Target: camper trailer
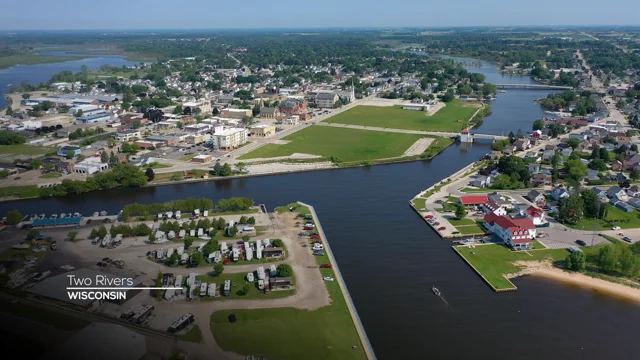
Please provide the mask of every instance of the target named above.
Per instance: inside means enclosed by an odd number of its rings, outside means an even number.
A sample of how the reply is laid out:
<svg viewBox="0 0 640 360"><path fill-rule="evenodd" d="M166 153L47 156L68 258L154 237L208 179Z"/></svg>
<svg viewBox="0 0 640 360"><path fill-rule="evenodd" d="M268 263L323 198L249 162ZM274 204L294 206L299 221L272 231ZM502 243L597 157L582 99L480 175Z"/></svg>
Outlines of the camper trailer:
<svg viewBox="0 0 640 360"><path fill-rule="evenodd" d="M228 252L228 250L227 243L223 241L222 243L221 241L220 249L223 254L227 252Z"/></svg>
<svg viewBox="0 0 640 360"><path fill-rule="evenodd" d="M195 321L195 317L193 314L189 313L184 315L170 326L168 330L169 332L173 333L178 332L184 329L194 322Z"/></svg>
<svg viewBox="0 0 640 360"><path fill-rule="evenodd" d="M225 296L229 296L230 295L231 287L231 280L225 280L223 291L223 295Z"/></svg>
<svg viewBox="0 0 640 360"><path fill-rule="evenodd" d="M173 212L171 211L169 211L165 213L165 215L167 219L171 219L173 216Z"/></svg>
<svg viewBox="0 0 640 360"><path fill-rule="evenodd" d="M253 272L249 272L247 275L247 281L249 282L253 282L255 279L254 280L254 276Z"/></svg>
<svg viewBox="0 0 640 360"><path fill-rule="evenodd" d="M270 277L275 277L277 275L277 271L276 266L277 265L273 264L271 266L270 264L270 269L269 274L270 272Z"/></svg>
<svg viewBox="0 0 640 360"><path fill-rule="evenodd" d="M183 265L187 263L189 259L189 254L187 253L182 253L179 262L179 264Z"/></svg>
<svg viewBox="0 0 640 360"><path fill-rule="evenodd" d="M207 295L207 283L203 282L200 286L200 297L203 297Z"/></svg>
<svg viewBox="0 0 640 360"><path fill-rule="evenodd" d="M181 211L176 211L175 213L175 217L176 219L180 219L181 217Z"/></svg>
<svg viewBox="0 0 640 360"><path fill-rule="evenodd" d="M176 251L180 257L181 256L184 254L184 246L182 245L176 248Z"/></svg>
<svg viewBox="0 0 640 360"><path fill-rule="evenodd" d="M190 235L191 237L195 237L196 235L196 230L190 230Z"/></svg>
<svg viewBox="0 0 640 360"><path fill-rule="evenodd" d="M257 259L261 259L262 257L262 247L260 247L256 249L256 257Z"/></svg>
<svg viewBox="0 0 640 360"><path fill-rule="evenodd" d="M203 228L199 228L197 231L197 236L200 237L204 235L204 230Z"/></svg>
<svg viewBox="0 0 640 360"><path fill-rule="evenodd" d="M263 239L263 243L264 247L270 247L271 245L270 239Z"/></svg>
<svg viewBox="0 0 640 360"><path fill-rule="evenodd" d="M182 286L182 282L183 280L182 275L177 275L176 278L174 286L176 287L180 287Z"/></svg>
<svg viewBox="0 0 640 360"><path fill-rule="evenodd" d="M251 247L249 245L248 247L248 243L249 242L245 243L245 247L246 259L247 261L251 261L253 258L253 251Z"/></svg>
<svg viewBox="0 0 640 360"><path fill-rule="evenodd" d="M204 218L205 217L208 217L209 213L206 209L203 213Z"/></svg>
<svg viewBox="0 0 640 360"><path fill-rule="evenodd" d="M265 279L266 276L264 267L261 266L257 268L257 273L258 279L262 280Z"/></svg>
<svg viewBox="0 0 640 360"><path fill-rule="evenodd" d="M232 251L232 260L235 262L237 262L239 259L240 254L240 250L236 247L234 247Z"/></svg>
<svg viewBox="0 0 640 360"><path fill-rule="evenodd" d="M194 216L198 216L200 215L200 211L199 209L195 209L194 211L193 209L193 214Z"/></svg>
<svg viewBox="0 0 640 360"><path fill-rule="evenodd" d="M207 290L207 295L210 297L215 297L216 295L216 283L210 283Z"/></svg>
<svg viewBox="0 0 640 360"><path fill-rule="evenodd" d="M179 231L178 237L183 238L185 237L186 233L186 231L182 229L182 230Z"/></svg>
<svg viewBox="0 0 640 360"><path fill-rule="evenodd" d="M172 230L168 232L167 237L170 240L174 239L176 235L174 231Z"/></svg>

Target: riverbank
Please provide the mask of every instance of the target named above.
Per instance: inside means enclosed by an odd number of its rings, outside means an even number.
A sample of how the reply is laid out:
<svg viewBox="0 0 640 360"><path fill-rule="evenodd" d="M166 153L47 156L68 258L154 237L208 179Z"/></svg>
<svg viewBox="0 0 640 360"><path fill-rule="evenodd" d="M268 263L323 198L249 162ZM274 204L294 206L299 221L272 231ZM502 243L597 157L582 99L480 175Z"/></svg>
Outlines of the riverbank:
<svg viewBox="0 0 640 360"><path fill-rule="evenodd" d="M19 65L36 65L58 63L70 61L81 60L87 58L80 54L77 56L51 56L47 55L27 54L17 55L2 57L0 57L0 70L6 70Z"/></svg>

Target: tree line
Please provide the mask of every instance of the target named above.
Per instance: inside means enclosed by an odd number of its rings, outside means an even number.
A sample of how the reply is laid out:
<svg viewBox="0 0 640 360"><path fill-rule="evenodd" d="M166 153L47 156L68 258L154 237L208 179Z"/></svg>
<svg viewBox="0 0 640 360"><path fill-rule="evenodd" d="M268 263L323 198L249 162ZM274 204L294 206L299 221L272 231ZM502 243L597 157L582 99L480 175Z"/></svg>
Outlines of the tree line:
<svg viewBox="0 0 640 360"><path fill-rule="evenodd" d="M142 216L153 215L170 211L177 211L192 212L197 209L201 211L238 211L247 210L254 205L253 199L242 197L235 197L227 199L220 199L215 208L212 200L207 198L192 198L161 203L143 204L136 203L127 205L123 208L121 216L125 219L131 216Z"/></svg>

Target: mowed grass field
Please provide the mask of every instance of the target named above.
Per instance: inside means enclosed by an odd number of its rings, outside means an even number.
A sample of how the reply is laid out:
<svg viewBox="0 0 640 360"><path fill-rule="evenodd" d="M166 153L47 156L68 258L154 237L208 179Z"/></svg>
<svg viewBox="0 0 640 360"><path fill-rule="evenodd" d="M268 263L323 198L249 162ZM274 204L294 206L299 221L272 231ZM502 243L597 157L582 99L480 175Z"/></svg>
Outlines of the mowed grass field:
<svg viewBox="0 0 640 360"><path fill-rule="evenodd" d="M437 112L432 116L427 116L425 112L419 111L403 110L401 106L386 107L368 106L358 106L324 120L323 122L365 126L414 130L454 132L458 132L477 110L481 105L476 102L457 100L453 100Z"/></svg>
<svg viewBox="0 0 640 360"><path fill-rule="evenodd" d="M26 159L39 156L56 150L55 148L51 147L34 146L28 145L21 144L17 145L0 145L0 162L11 162L15 159Z"/></svg>
<svg viewBox="0 0 640 360"><path fill-rule="evenodd" d="M415 134L391 133L385 132L321 126L311 126L287 136L281 140L291 141L286 144L268 144L261 147L240 157L241 160L247 159L280 157L289 156L295 153L311 154L326 157L336 157L343 161L371 160L398 157L402 155L411 145L424 136Z"/></svg>

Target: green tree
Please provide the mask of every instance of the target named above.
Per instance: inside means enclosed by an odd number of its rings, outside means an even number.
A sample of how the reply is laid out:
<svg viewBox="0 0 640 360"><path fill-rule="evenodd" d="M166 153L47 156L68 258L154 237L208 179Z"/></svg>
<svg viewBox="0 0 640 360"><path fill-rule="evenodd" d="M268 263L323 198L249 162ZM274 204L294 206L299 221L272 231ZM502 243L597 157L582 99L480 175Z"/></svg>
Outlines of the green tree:
<svg viewBox="0 0 640 360"><path fill-rule="evenodd" d="M225 163L220 169L218 176L228 176L232 175L232 170L229 164L227 163Z"/></svg>
<svg viewBox="0 0 640 360"><path fill-rule="evenodd" d="M189 248L192 244L193 243L193 239L188 237L184 239L184 247L185 251L189 249Z"/></svg>
<svg viewBox="0 0 640 360"><path fill-rule="evenodd" d="M237 234L238 230L237 227L233 226L228 228L227 227L227 232L228 236L233 237Z"/></svg>
<svg viewBox="0 0 640 360"><path fill-rule="evenodd" d="M174 251L166 263L169 266L173 266L179 262L180 256L177 252Z"/></svg>
<svg viewBox="0 0 640 360"><path fill-rule="evenodd" d="M157 288L161 288L163 285L163 275L161 271L159 271L155 281L155 287ZM162 300L163 295L163 291L159 289L155 289L157 290L154 290L154 296L155 296L157 300Z"/></svg>
<svg viewBox="0 0 640 360"><path fill-rule="evenodd" d="M216 162L216 163L213 168L213 174L216 175L220 176L220 174L222 167L219 162Z"/></svg>
<svg viewBox="0 0 640 360"><path fill-rule="evenodd" d="M31 95L27 93L25 93L21 95L22 99L26 100L29 99L30 99Z"/></svg>
<svg viewBox="0 0 640 360"><path fill-rule="evenodd" d="M566 161L565 166L565 172L568 178L570 178L577 182L579 182L588 174L588 170L587 166L582 163L579 159L571 159Z"/></svg>
<svg viewBox="0 0 640 360"><path fill-rule="evenodd" d="M567 144L574 150L578 147L581 142L581 140L577 138L570 138L567 140Z"/></svg>
<svg viewBox="0 0 640 360"><path fill-rule="evenodd" d="M190 260L192 264L195 264L200 265L204 260L203 255L201 252L197 251L191 255L191 259Z"/></svg>
<svg viewBox="0 0 640 360"><path fill-rule="evenodd" d="M607 163L611 161L611 156L608 150L604 148L600 148L599 151L599 156L603 161L607 162Z"/></svg>
<svg viewBox="0 0 640 360"><path fill-rule="evenodd" d="M613 246L604 246L599 250L596 262L599 268L607 272L612 272L616 269L617 265L617 257L615 249Z"/></svg>
<svg viewBox="0 0 640 360"><path fill-rule="evenodd" d="M604 160L603 160L599 158L593 160L588 164L588 168L593 169L591 170L606 171L607 169L607 165Z"/></svg>
<svg viewBox="0 0 640 360"><path fill-rule="evenodd" d="M27 234L26 239L28 240L32 240L36 237L40 235L40 232L38 230L32 229Z"/></svg>
<svg viewBox="0 0 640 360"><path fill-rule="evenodd" d="M67 159L71 159L75 156L75 152L72 150L68 150L66 153L66 157Z"/></svg>
<svg viewBox="0 0 640 360"><path fill-rule="evenodd" d="M533 126L533 131L539 130L543 130L545 128L545 124L544 120L540 119L534 121Z"/></svg>
<svg viewBox="0 0 640 360"><path fill-rule="evenodd" d="M5 110L5 115L10 116L14 115L13 114L13 111L11 106L8 106Z"/></svg>
<svg viewBox="0 0 640 360"><path fill-rule="evenodd" d="M279 248L283 248L284 246L284 244L282 240L280 239L273 239L271 243L272 243L273 246Z"/></svg>
<svg viewBox="0 0 640 360"><path fill-rule="evenodd" d="M290 277L293 275L293 271L292 267L288 264L281 264L279 265L278 265L276 270L277 272L277 276L280 277Z"/></svg>
<svg viewBox="0 0 640 360"><path fill-rule="evenodd" d="M109 161L109 155L105 152L107 151L102 151L100 158L102 163L108 163Z"/></svg>
<svg viewBox="0 0 640 360"><path fill-rule="evenodd" d="M216 276L217 276L221 275L224 271L224 266L221 264L216 264L213 268L213 270Z"/></svg>
<svg viewBox="0 0 640 360"><path fill-rule="evenodd" d="M178 105L173 109L172 113L178 115L182 114L183 113L183 109L182 105L178 104L180 105Z"/></svg>
<svg viewBox="0 0 640 360"><path fill-rule="evenodd" d="M461 219L465 217L467 213L467 211L463 204L458 204L455 211L455 215L457 219Z"/></svg>
<svg viewBox="0 0 640 360"><path fill-rule="evenodd" d="M630 176L632 180L637 181L639 178L640 180L640 172L639 170L634 168L630 173Z"/></svg>
<svg viewBox="0 0 640 360"><path fill-rule="evenodd" d="M632 251L629 246L622 246L618 248L618 252L617 257L621 272L626 276L630 277L634 277L638 272L640 258L636 255Z"/></svg>
<svg viewBox="0 0 640 360"><path fill-rule="evenodd" d="M98 228L97 232L97 236L101 238L103 238L109 233L104 225L102 225Z"/></svg>
<svg viewBox="0 0 640 360"><path fill-rule="evenodd" d="M153 181L155 177L155 174L152 168L151 169L150 167L146 169L145 174L148 180L149 181Z"/></svg>
<svg viewBox="0 0 640 360"><path fill-rule="evenodd" d="M238 222L241 224L247 224L248 219L247 218L247 217L243 215L243 217L242 215Z"/></svg>
<svg viewBox="0 0 640 360"><path fill-rule="evenodd" d="M584 207L584 203L581 197L577 194L573 194L568 197L564 198L560 201L559 220L563 223L574 224L581 220L583 216Z"/></svg>
<svg viewBox="0 0 640 360"><path fill-rule="evenodd" d="M254 217L252 216L248 218L247 223L253 225L257 222L256 221Z"/></svg>
<svg viewBox="0 0 640 360"><path fill-rule="evenodd" d="M566 268L567 268L574 271L582 271L585 269L586 263L586 255L581 251L576 251L567 256L566 261Z"/></svg>
<svg viewBox="0 0 640 360"><path fill-rule="evenodd" d="M23 215L16 209L9 211L6 215L6 224L9 225L15 225L21 222L23 218Z"/></svg>

